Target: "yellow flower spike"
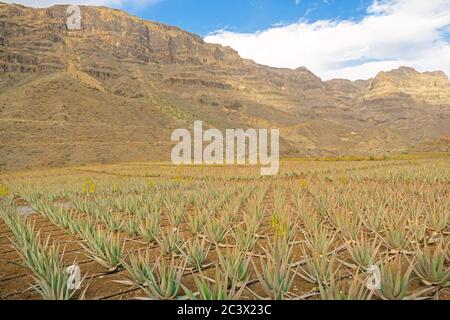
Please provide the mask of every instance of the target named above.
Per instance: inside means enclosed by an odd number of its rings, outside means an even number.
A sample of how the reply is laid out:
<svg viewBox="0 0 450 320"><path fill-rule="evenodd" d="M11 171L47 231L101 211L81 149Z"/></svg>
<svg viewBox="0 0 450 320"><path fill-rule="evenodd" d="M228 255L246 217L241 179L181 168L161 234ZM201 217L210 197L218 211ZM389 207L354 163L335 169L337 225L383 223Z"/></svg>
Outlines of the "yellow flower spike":
<svg viewBox="0 0 450 320"><path fill-rule="evenodd" d="M96 189L96 185L93 179L91 179L87 178L85 182L84 189L84 193L88 194L92 194L95 193Z"/></svg>
<svg viewBox="0 0 450 320"><path fill-rule="evenodd" d="M349 178L346 176L344 176L340 178L341 183L346 184L350 183L349 182Z"/></svg>
<svg viewBox="0 0 450 320"><path fill-rule="evenodd" d="M0 185L0 196L7 196L9 194L9 190L7 186L5 185Z"/></svg>
<svg viewBox="0 0 450 320"><path fill-rule="evenodd" d="M303 189L307 189L308 187L308 181L306 179L302 179L301 181L300 179L300 187Z"/></svg>
<svg viewBox="0 0 450 320"><path fill-rule="evenodd" d="M274 214L275 215L272 215L271 223L272 227L273 228L275 229L276 227L280 222L279 218Z"/></svg>
<svg viewBox="0 0 450 320"><path fill-rule="evenodd" d="M286 235L287 227L286 229L286 225L285 223L281 224L281 223L276 226L274 232L275 230L275 234L277 237L281 237Z"/></svg>
<svg viewBox="0 0 450 320"><path fill-rule="evenodd" d="M278 237L285 236L287 232L287 227L285 222L283 223L282 223L280 218L274 214L272 217L271 221L271 225L273 230L275 233L276 237Z"/></svg>

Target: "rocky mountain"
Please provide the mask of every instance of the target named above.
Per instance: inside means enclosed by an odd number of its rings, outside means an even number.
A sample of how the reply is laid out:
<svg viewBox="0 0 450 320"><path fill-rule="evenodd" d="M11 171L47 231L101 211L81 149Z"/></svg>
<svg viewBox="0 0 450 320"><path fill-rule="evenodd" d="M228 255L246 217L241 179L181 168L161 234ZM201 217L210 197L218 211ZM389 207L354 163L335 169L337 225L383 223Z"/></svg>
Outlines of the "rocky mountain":
<svg viewBox="0 0 450 320"><path fill-rule="evenodd" d="M168 161L171 146L170 135L174 128L191 127L194 120L203 120L207 126L222 128L276 127L281 129L283 154L295 156L382 154L412 150L424 145L431 146L433 141L448 141L450 124L450 81L443 72L420 73L407 67L379 74L375 79L361 81L335 80L323 81L304 67L295 70L266 67L241 58L233 49L203 42L200 37L177 28L155 22L145 21L121 11L100 7L81 7L81 30L68 30L66 26L66 6L54 6L43 10L0 3L0 167L6 169L39 166L51 166L160 159Z"/></svg>

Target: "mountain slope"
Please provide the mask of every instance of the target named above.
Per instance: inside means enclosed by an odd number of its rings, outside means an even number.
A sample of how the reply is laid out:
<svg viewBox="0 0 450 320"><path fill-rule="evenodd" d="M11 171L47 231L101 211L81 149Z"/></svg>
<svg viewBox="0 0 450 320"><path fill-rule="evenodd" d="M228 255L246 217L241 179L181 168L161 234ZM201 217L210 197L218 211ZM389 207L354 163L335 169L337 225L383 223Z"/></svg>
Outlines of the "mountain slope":
<svg viewBox="0 0 450 320"><path fill-rule="evenodd" d="M204 120L206 125L220 128L275 127L282 129L282 152L287 155L379 154L407 150L421 144L450 136L450 82L444 73L420 73L408 67L380 74L374 79L362 81L335 80L324 82L305 68L295 70L270 68L241 58L233 49L206 43L199 37L175 27L142 20L117 10L99 7L82 7L82 30L72 31L66 30L66 6L56 6L46 9L35 9L0 3L0 164L1 168L22 168L27 166L62 165L96 162L115 162L154 159L168 160L170 153L170 135L173 128L192 127L193 120Z"/></svg>

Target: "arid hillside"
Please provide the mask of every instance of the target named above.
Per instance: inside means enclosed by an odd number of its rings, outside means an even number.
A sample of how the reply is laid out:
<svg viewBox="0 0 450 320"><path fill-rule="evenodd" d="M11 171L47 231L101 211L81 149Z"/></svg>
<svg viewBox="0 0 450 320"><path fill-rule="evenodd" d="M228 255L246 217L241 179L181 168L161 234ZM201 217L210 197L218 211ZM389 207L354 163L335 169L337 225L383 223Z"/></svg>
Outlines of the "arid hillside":
<svg viewBox="0 0 450 320"><path fill-rule="evenodd" d="M0 169L148 160L169 160L171 146L170 135L173 129L192 126L194 120L203 120L208 126L221 128L274 127L281 129L283 154L287 156L352 155L379 155L409 151L449 151L450 123L450 81L442 71L421 73L407 67L381 73L374 79L353 82L346 80L323 81L305 68L293 70L271 68L243 59L232 49L206 43L198 36L173 27L140 19L121 11L100 7L81 7L82 30L66 30L66 6L56 6L46 9L35 9L0 3Z"/></svg>

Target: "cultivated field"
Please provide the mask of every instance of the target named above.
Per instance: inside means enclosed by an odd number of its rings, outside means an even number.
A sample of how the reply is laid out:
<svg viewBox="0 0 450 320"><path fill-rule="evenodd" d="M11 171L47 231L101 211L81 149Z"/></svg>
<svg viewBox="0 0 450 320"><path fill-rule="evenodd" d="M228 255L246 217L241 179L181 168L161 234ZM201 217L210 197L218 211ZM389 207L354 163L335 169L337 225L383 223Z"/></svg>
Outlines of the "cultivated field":
<svg viewBox="0 0 450 320"><path fill-rule="evenodd" d="M280 175L271 178L259 176L259 167L177 167L161 163L141 163L30 171L4 174L0 176L0 299L280 299L450 299L447 287L450 280L449 214L450 210L450 158L444 155L433 158L420 157L407 159L364 161L321 161L291 160L282 162ZM81 268L82 283L80 290L72 290L67 286L69 275L65 269L75 263Z"/></svg>

